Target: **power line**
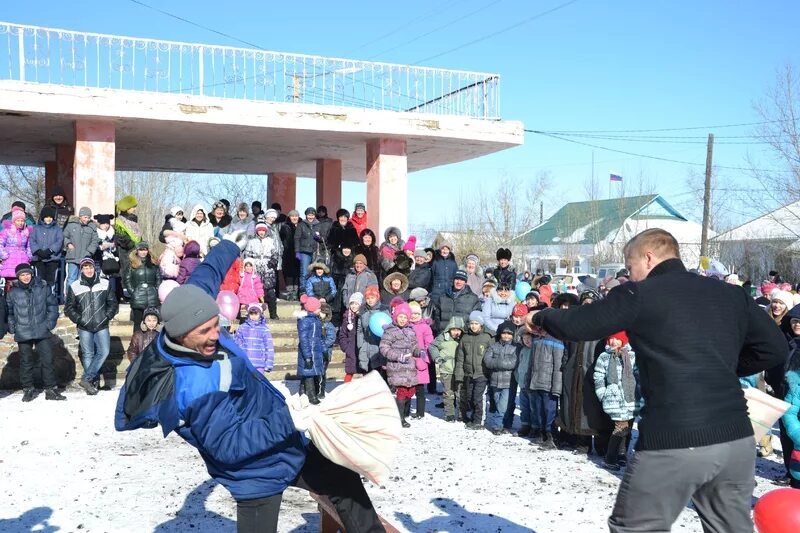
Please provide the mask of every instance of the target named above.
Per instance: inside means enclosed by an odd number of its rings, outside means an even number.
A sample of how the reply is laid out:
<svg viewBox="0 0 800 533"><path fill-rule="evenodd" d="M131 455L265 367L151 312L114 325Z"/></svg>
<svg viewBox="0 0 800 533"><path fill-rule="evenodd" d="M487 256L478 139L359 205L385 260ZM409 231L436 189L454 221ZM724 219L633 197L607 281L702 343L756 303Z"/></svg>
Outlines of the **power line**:
<svg viewBox="0 0 800 533"><path fill-rule="evenodd" d="M390 52L408 45L430 35L455 24L488 8L501 2L503 0L495 0L478 8L446 23L436 27L431 30L383 51L377 54L372 55L367 59L371 60Z"/></svg>
<svg viewBox="0 0 800 533"><path fill-rule="evenodd" d="M443 56L464 48L510 31L538 19L569 6L580 0L569 0L550 9L546 10L524 19L514 24L505 27L493 32L472 40L455 47L425 58L413 63L415 65Z"/></svg>
<svg viewBox="0 0 800 533"><path fill-rule="evenodd" d="M625 133L644 133L659 132L682 131L709 129L716 129L751 126L785 122L797 122L799 119L793 120L774 120L754 122L703 126L680 127L672 128L611 130L558 130L549 132L557 135L578 134L602 134Z"/></svg>
<svg viewBox="0 0 800 533"><path fill-rule="evenodd" d="M145 3L139 0L129 0L130 2L160 13L171 18L175 19L221 36L241 43L253 48L264 50L265 49L261 46L245 40L240 39L232 35L216 30L180 16L163 10Z"/></svg>

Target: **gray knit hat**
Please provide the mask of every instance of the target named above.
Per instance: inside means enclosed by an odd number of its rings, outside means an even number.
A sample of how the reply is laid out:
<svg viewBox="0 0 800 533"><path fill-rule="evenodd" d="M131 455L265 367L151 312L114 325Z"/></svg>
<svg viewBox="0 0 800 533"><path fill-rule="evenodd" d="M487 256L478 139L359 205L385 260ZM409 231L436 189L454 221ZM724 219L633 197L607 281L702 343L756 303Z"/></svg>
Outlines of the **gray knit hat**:
<svg viewBox="0 0 800 533"><path fill-rule="evenodd" d="M409 301L421 301L428 297L429 294L427 290L421 287L416 288L412 289L409 295Z"/></svg>
<svg viewBox="0 0 800 533"><path fill-rule="evenodd" d="M186 334L196 327L208 321L219 314L219 308L215 300L198 286L186 284L176 288L170 292L161 308L161 315L165 329L169 336L176 339Z"/></svg>
<svg viewBox="0 0 800 533"><path fill-rule="evenodd" d="M88 207L81 207L79 210L79 217L82 216L86 216L91 217L92 215L91 209Z"/></svg>
<svg viewBox="0 0 800 533"><path fill-rule="evenodd" d="M475 310L470 313L468 321L473 323L473 321L479 323L480 325L484 325L484 319L482 313L479 311Z"/></svg>
<svg viewBox="0 0 800 533"><path fill-rule="evenodd" d="M363 302L364 298L362 294L359 292L354 292L349 298L348 304L351 303L355 302L360 306Z"/></svg>

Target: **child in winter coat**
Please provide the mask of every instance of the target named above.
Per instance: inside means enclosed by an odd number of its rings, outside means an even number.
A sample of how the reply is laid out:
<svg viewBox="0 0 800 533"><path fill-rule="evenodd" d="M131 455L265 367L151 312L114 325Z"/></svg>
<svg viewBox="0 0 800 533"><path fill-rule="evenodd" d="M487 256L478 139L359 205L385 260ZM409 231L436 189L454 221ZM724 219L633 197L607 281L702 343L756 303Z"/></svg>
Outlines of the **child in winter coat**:
<svg viewBox="0 0 800 533"><path fill-rule="evenodd" d="M625 332L620 332L608 337L605 351L598 356L595 366L594 375L595 392L602 404L602 408L614 423L614 429L607 450L604 467L610 470L620 470L620 463L625 461L627 449L626 441L631 432L634 417L636 384L635 355L629 344Z"/></svg>
<svg viewBox="0 0 800 533"><path fill-rule="evenodd" d="M355 293L349 297L348 308L343 312L338 338L340 347L345 355L345 383L352 381L353 375L360 372L358 366L357 338L359 323L359 311L363 301L363 295L360 293Z"/></svg>
<svg viewBox="0 0 800 533"><path fill-rule="evenodd" d="M23 209L15 206L11 212L11 224L5 225L0 234L0 276L6 279L8 287L16 278L16 267L21 264L28 264L32 258L30 246L30 229L26 224L26 215Z"/></svg>
<svg viewBox="0 0 800 533"><path fill-rule="evenodd" d="M410 400L415 395L417 382L417 371L414 359L420 357L420 352L415 331L410 322L411 310L406 303L396 306L392 314L392 324L385 326L385 330L380 343L380 352L387 359L386 368L388 382L395 390L397 406L400 414L402 426L406 428L411 426L406 419L410 413Z"/></svg>
<svg viewBox="0 0 800 533"><path fill-rule="evenodd" d="M183 241L179 238L174 236L166 237L166 246L159 259L159 264L162 280L176 280L180 273L180 264L183 253Z"/></svg>
<svg viewBox="0 0 800 533"><path fill-rule="evenodd" d="M417 344L420 351L420 356L415 361L417 372L416 399L416 409L415 414L410 417L413 419L418 419L424 417L425 411L426 399L425 390L430 381L429 372L429 356L428 349L433 340L433 334L430 326L433 320L423 318L420 304L414 300L408 304L411 311L411 322L417 337Z"/></svg>
<svg viewBox="0 0 800 533"><path fill-rule="evenodd" d="M532 414L531 419L531 436L535 438L541 435L541 449L552 449L556 447L553 437L558 400L562 391L562 379L561 366L564 354L564 344L537 327L533 327L532 351L529 383L519 383L521 387L528 386Z"/></svg>
<svg viewBox="0 0 800 533"><path fill-rule="evenodd" d="M510 434L510 430L504 429L503 424L503 419L507 409L511 381L513 372L518 360L518 345L513 342L515 327L509 320L497 327L497 341L490 345L483 358L483 364L488 374L488 380L497 410L488 414L487 421L487 427L494 435L499 435L505 432Z"/></svg>
<svg viewBox="0 0 800 533"><path fill-rule="evenodd" d="M314 297L319 299L324 302L332 302L337 292L336 284L330 274L330 270L324 263L316 262L309 265L308 270L308 274L305 284L305 294L310 297Z"/></svg>
<svg viewBox="0 0 800 533"><path fill-rule="evenodd" d="M324 366L323 357L324 348L323 341L323 328L319 315L321 304L317 298L302 295L301 300L304 310L296 313L299 342L298 349L298 375L302 380L301 385L311 404L319 404L317 392L319 388Z"/></svg>
<svg viewBox="0 0 800 533"><path fill-rule="evenodd" d="M491 335L496 335L498 326L511 317L515 304L515 296L511 289L510 285L501 282L496 289L491 290L489 297L482 302L482 310L484 321L484 329Z"/></svg>
<svg viewBox="0 0 800 533"><path fill-rule="evenodd" d="M126 353L128 360L132 364L136 359L145 349L159 334L160 317L160 313L158 309L154 307L150 307L144 311L142 324L140 329L133 334Z"/></svg>
<svg viewBox="0 0 800 533"><path fill-rule="evenodd" d="M319 314L323 329L323 372L320 381L320 386L318 392L318 399L325 399L327 378L327 369L331 360L332 356L333 347L336 341L336 329L332 322L332 309L330 305L326 303L321 303L320 313Z"/></svg>
<svg viewBox="0 0 800 533"><path fill-rule="evenodd" d="M520 339L520 348L518 354L518 361L517 366L514 371L514 375L519 386L518 396L519 400L521 425L517 433L518 437L529 437L532 432L532 420L531 397L529 389L527 388L530 381L530 376L532 357L532 346L533 336L528 330L522 332Z"/></svg>
<svg viewBox="0 0 800 533"><path fill-rule="evenodd" d="M176 281L181 285L185 283L194 270L201 262L200 256L201 250L200 244L196 241L189 241L184 246L184 253L179 266L179 272Z"/></svg>
<svg viewBox="0 0 800 533"><path fill-rule="evenodd" d="M274 342L265 318L262 305L258 303L250 303L247 308L247 320L238 327L235 334L235 341L243 350L252 364L260 374L272 372L275 357Z"/></svg>
<svg viewBox="0 0 800 533"><path fill-rule="evenodd" d="M454 373L457 353L464 330L464 320L459 316L452 316L444 331L437 336L429 347L429 353L431 360L435 362L444 389L443 394L443 404L447 422L455 422L455 395L458 388Z"/></svg>
<svg viewBox="0 0 800 533"><path fill-rule="evenodd" d="M377 370L385 377L384 367L386 362L385 358L381 355L379 347L381 338L374 334L369 327L370 320L373 315L380 312L387 312L389 308L380 302L380 295L377 285L369 285L364 292L364 302L359 313L360 317L357 332L358 367L360 371L365 373L372 370Z"/></svg>
<svg viewBox="0 0 800 533"><path fill-rule="evenodd" d="M790 481L790 486L796 489L800 489L800 368L797 368L795 364L790 363L790 367L786 373L785 380L787 387L787 393L784 400L789 403L790 407L783 416L781 420L787 435L791 440L793 444L793 449L791 453L789 465ZM784 453L788 453L787 449Z"/></svg>
<svg viewBox="0 0 800 533"><path fill-rule="evenodd" d="M460 417L465 423L467 429L481 429L484 410L484 395L487 385L487 373L484 364L484 356L492 341L491 336L483 330L484 321L481 311L473 311L469 316L468 328L466 332L461 338L456 354L455 365L455 380L460 392L459 406L460 410Z"/></svg>
<svg viewBox="0 0 800 533"><path fill-rule="evenodd" d="M240 277L240 283L237 294L240 305L248 306L251 304L263 303L264 299L264 291L261 279L256 271L254 259L248 258L243 261L243 270Z"/></svg>

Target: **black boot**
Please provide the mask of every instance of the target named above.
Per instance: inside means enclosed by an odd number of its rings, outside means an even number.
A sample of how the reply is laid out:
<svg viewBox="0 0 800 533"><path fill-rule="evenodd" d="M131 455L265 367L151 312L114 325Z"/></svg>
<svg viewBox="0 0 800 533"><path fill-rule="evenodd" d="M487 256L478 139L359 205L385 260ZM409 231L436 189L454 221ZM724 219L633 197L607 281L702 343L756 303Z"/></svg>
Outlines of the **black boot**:
<svg viewBox="0 0 800 533"><path fill-rule="evenodd" d="M406 418L410 418L411 403L411 399L405 399L404 402L404 408L403 417Z"/></svg>
<svg viewBox="0 0 800 533"><path fill-rule="evenodd" d="M418 394L416 397L416 413L410 418L416 419L420 419L424 417L425 413L425 409L426 401L424 393L424 388L422 396Z"/></svg>
<svg viewBox="0 0 800 533"><path fill-rule="evenodd" d="M308 398L310 404L316 405L320 403L317 394L317 385L315 377L307 377L309 378L304 378L305 392Z"/></svg>
<svg viewBox="0 0 800 533"><path fill-rule="evenodd" d="M516 436L523 437L527 437L531 435L531 426L527 425L522 425L518 431Z"/></svg>
<svg viewBox="0 0 800 533"><path fill-rule="evenodd" d="M35 390L32 388L27 388L23 389L23 394L22 401L24 402L28 402L32 401L35 397Z"/></svg>
<svg viewBox="0 0 800 533"><path fill-rule="evenodd" d="M79 386L85 390L88 395L94 395L98 394L98 389L94 387L94 386L89 380L83 379L79 382Z"/></svg>
<svg viewBox="0 0 800 533"><path fill-rule="evenodd" d="M404 403L408 400L397 400L396 398L396 403L401 420L401 424L403 428L410 428L410 423L408 423L405 417L405 407Z"/></svg>
<svg viewBox="0 0 800 533"><path fill-rule="evenodd" d="M45 389L45 400L55 400L59 401L68 399L64 395L60 394L54 387Z"/></svg>
<svg viewBox="0 0 800 533"><path fill-rule="evenodd" d="M543 433L542 440L540 445L540 449L545 450L553 450L558 449L553 439L553 433Z"/></svg>
<svg viewBox="0 0 800 533"><path fill-rule="evenodd" d="M619 452L621 444L624 442L624 437L620 435L612 435L609 442L604 461L604 468L614 471L621 469L618 461Z"/></svg>

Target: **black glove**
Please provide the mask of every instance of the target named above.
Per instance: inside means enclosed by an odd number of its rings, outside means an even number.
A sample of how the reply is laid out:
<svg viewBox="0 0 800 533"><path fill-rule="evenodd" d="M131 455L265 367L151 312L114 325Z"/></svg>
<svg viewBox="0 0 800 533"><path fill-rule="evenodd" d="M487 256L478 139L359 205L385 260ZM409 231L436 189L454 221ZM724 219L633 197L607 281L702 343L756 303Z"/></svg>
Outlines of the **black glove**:
<svg viewBox="0 0 800 533"><path fill-rule="evenodd" d="M305 358L307 359L304 359L304 369L309 370L313 369L313 359L309 358Z"/></svg>
<svg viewBox="0 0 800 533"><path fill-rule="evenodd" d="M52 254L52 252L48 249L40 249L35 252L36 256L43 260L49 258Z"/></svg>

